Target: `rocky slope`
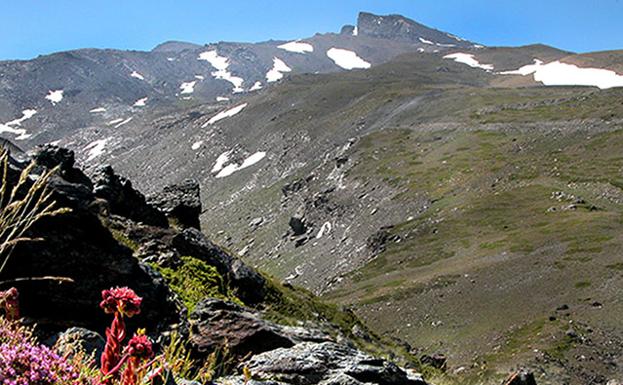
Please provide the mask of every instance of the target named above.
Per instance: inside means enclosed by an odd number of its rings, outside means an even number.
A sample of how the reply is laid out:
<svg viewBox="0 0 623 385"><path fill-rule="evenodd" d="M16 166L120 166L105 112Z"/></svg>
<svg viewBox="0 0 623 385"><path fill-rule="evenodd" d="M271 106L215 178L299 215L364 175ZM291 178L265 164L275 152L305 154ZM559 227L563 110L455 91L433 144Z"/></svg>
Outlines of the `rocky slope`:
<svg viewBox="0 0 623 385"><path fill-rule="evenodd" d="M255 383L324 383L425 384L422 378L390 362L363 352L361 348L383 354L391 352L390 346L374 335L352 314L323 303L312 295L291 286L285 287L249 267L238 258L208 240L198 229L189 224L198 222L199 192L191 180L180 186L172 186L151 199L160 205L152 207L127 179L115 174L109 166L101 167L91 181L74 165L73 152L57 147L47 146L38 149L32 156L37 165L32 175L57 166L61 167L49 184L54 199L60 206L70 208L71 212L41 220L29 233L41 241L19 243L2 275L3 284L10 282L19 288L22 314L26 323L35 324L42 339L62 350L78 344L101 353L103 338L96 332L104 329L107 321L98 311L99 293L108 287L129 285L143 298L142 313L129 322L130 328L145 327L154 340L164 342L173 330L186 338L193 358L201 365L217 349L228 349L230 363L252 368ZM246 382L233 366L230 377L215 381L219 383ZM13 177L25 164L14 164L7 182L11 185L16 182ZM405 352L398 358L405 364L422 366ZM14 280L24 277L60 277L64 280ZM312 372L309 365L318 365ZM304 350L310 359L301 355Z"/></svg>

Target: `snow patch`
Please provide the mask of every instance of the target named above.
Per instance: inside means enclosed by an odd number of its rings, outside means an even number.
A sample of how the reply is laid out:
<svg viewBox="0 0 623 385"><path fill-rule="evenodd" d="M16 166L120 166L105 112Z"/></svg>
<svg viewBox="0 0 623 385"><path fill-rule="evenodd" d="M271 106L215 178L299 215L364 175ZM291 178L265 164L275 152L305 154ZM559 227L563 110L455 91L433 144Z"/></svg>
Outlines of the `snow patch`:
<svg viewBox="0 0 623 385"><path fill-rule="evenodd" d="M97 108L92 109L88 112L93 113L100 113L108 111L105 109L107 108L99 107Z"/></svg>
<svg viewBox="0 0 623 385"><path fill-rule="evenodd" d="M194 92L194 88L197 82L198 81L191 81L189 82L183 82L180 86L181 92L179 93L184 94L190 94Z"/></svg>
<svg viewBox="0 0 623 385"><path fill-rule="evenodd" d="M230 100L231 99L227 97L217 96L216 98L217 102L225 102Z"/></svg>
<svg viewBox="0 0 623 385"><path fill-rule="evenodd" d="M144 76L136 71L133 71L130 75L131 77L136 78L140 80L145 80Z"/></svg>
<svg viewBox="0 0 623 385"><path fill-rule="evenodd" d="M547 86L593 86L602 89L606 89L616 87L623 87L623 76L611 70L596 68L582 68L575 65L560 62L556 61L546 64L539 60L535 59L534 64L524 66L516 70L501 72L502 75L520 75L525 76L533 74L535 81L540 82Z"/></svg>
<svg viewBox="0 0 623 385"><path fill-rule="evenodd" d="M192 144L191 149L193 150L197 150L202 146L203 142L202 139L201 141L198 141Z"/></svg>
<svg viewBox="0 0 623 385"><path fill-rule="evenodd" d="M261 152L261 151L253 154L244 160L242 164L238 165L239 164L231 164L224 166L216 176L216 178L221 178L229 176L236 172L249 167L259 162L266 156L266 152Z"/></svg>
<svg viewBox="0 0 623 385"><path fill-rule="evenodd" d="M233 76L231 72L227 70L230 64L229 59L225 57L219 56L216 50L203 52L199 55L198 60L208 61L217 71L210 73L216 79L220 79L225 80L229 82L234 86L233 93L243 92L242 84L245 80L239 77Z"/></svg>
<svg viewBox="0 0 623 385"><path fill-rule="evenodd" d="M23 128L15 128L15 126L20 126L25 120L29 119L37 113L37 111L33 109L27 109L22 111L22 117L8 122L4 124L0 123L0 133L11 133L17 135L15 140L24 140L30 138L33 134L27 134L27 130Z"/></svg>
<svg viewBox="0 0 623 385"><path fill-rule="evenodd" d="M329 234L331 232L332 228L332 224L329 222L325 222L320 229L317 235L316 234L316 239L318 239L322 238L325 234Z"/></svg>
<svg viewBox="0 0 623 385"><path fill-rule="evenodd" d="M253 86L248 90L250 91L254 91L259 90L263 88L261 82L257 81L258 82L255 82Z"/></svg>
<svg viewBox="0 0 623 385"><path fill-rule="evenodd" d="M123 121L123 118L117 118L119 119L115 119L108 122L108 125L114 125L118 123Z"/></svg>
<svg viewBox="0 0 623 385"><path fill-rule="evenodd" d="M313 46L311 44L298 41L293 41L278 46L277 49L278 48L291 52L304 54L307 52L313 52L314 50Z"/></svg>
<svg viewBox="0 0 623 385"><path fill-rule="evenodd" d="M129 117L131 118L128 118L115 125L114 128L118 128L130 122L133 118L134 117Z"/></svg>
<svg viewBox="0 0 623 385"><path fill-rule="evenodd" d="M450 54L443 57L445 59L451 59L455 61L469 66L475 68L480 68L489 71L493 70L494 66L490 64L480 64L473 54L459 53L453 53L455 54Z"/></svg>
<svg viewBox="0 0 623 385"><path fill-rule="evenodd" d="M61 101L62 101L64 91L62 90L50 90L49 89L48 94L48 95L44 98L48 100L53 104L51 105L55 105Z"/></svg>
<svg viewBox="0 0 623 385"><path fill-rule="evenodd" d="M420 42L424 43L422 44L435 45L435 43L431 41L421 38L419 38Z"/></svg>
<svg viewBox="0 0 623 385"><path fill-rule="evenodd" d="M207 125L211 125L221 120L226 118L231 117L241 112L241 111L249 104L246 103L239 105L225 111L221 112L214 116L205 124L201 127L206 127Z"/></svg>
<svg viewBox="0 0 623 385"><path fill-rule="evenodd" d="M195 78L199 80L204 80L205 78L204 76L200 75L195 75Z"/></svg>
<svg viewBox="0 0 623 385"><path fill-rule="evenodd" d="M213 167L211 171L211 173L216 173L222 170L224 166L228 161L230 155L232 151L231 150L223 153L217 158Z"/></svg>
<svg viewBox="0 0 623 385"><path fill-rule="evenodd" d="M135 107L142 107L146 106L146 103L148 99L147 97L137 100L133 105Z"/></svg>
<svg viewBox="0 0 623 385"><path fill-rule="evenodd" d="M355 52L343 49L336 48L332 48L327 51L327 55L335 64L344 69L350 70L355 69L365 69L370 68L371 64L367 62L358 56Z"/></svg>
<svg viewBox="0 0 623 385"><path fill-rule="evenodd" d="M95 158L103 154L104 152L105 147L109 139L107 137L106 139L102 139L92 142L86 146L84 147L84 151L88 151L88 154L87 161L93 160Z"/></svg>
<svg viewBox="0 0 623 385"><path fill-rule="evenodd" d="M356 25L355 28L353 30L352 35L354 36L358 36L358 28Z"/></svg>
<svg viewBox="0 0 623 385"><path fill-rule="evenodd" d="M273 66L271 70L267 72L266 76L267 82L274 82L279 80L283 78L283 72L290 72L293 70L284 63L281 59L275 57L273 60Z"/></svg>

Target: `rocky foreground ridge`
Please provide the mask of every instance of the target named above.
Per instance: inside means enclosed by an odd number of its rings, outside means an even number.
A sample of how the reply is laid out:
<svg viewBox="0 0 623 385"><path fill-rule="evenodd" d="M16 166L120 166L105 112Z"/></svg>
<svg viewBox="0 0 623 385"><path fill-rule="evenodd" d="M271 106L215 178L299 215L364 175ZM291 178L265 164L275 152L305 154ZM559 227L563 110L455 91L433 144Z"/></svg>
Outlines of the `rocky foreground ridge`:
<svg viewBox="0 0 623 385"><path fill-rule="evenodd" d="M131 186L130 181L116 174L110 166L101 166L89 177L74 165L74 152L48 144L33 151L32 160L37 164L30 177L34 179L44 170L59 166L59 171L48 183L58 204L71 209L70 213L41 220L32 230L32 236L42 240L19 244L3 274L3 281L24 277L60 277L68 281L43 280L17 282L25 322L35 324L42 339L65 352L74 343L100 353L104 342L98 331L103 330L106 322L98 313L98 296L103 289L118 285L129 285L144 298L143 311L128 324L129 328L145 327L154 341L164 342L174 330L187 339L192 357L200 361L224 345L241 367L246 366L254 376L253 383L308 384L426 384L416 371L420 364L395 356L408 369L360 350L363 345L384 355L392 355L386 345L350 313L319 302L310 294L290 286L284 286L248 267L242 260L207 239L198 228L198 216L201 211L198 183L191 181L166 188L163 192L147 198ZM13 184L29 158L13 149L14 154L7 181ZM215 382L235 384L249 382L234 372Z"/></svg>

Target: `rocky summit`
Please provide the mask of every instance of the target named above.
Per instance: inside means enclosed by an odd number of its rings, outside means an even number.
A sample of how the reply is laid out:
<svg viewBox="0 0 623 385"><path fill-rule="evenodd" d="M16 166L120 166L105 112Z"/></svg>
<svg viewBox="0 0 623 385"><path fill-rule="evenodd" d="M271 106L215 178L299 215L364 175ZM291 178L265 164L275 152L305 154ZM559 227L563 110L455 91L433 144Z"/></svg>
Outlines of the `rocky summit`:
<svg viewBox="0 0 623 385"><path fill-rule="evenodd" d="M68 211L36 221L25 236L38 241L11 244L8 262L0 271L0 279L19 290L22 322L41 341L67 357L82 349L109 360L111 317L101 315L102 290L129 286L142 301L140 313L126 320L129 331L142 328L158 353L179 342L189 370L172 374L177 383L329 385L334 384L617 384L623 382L622 275L623 267L623 156L623 51L576 53L541 44L513 47L490 47L424 25L404 16L361 12L351 25L305 38L251 43L166 41L150 51L82 49L41 56L31 60L0 62L0 146L10 153L3 186L18 186L15 196L23 197L46 173L50 199ZM210 380L197 374L209 366Z"/></svg>

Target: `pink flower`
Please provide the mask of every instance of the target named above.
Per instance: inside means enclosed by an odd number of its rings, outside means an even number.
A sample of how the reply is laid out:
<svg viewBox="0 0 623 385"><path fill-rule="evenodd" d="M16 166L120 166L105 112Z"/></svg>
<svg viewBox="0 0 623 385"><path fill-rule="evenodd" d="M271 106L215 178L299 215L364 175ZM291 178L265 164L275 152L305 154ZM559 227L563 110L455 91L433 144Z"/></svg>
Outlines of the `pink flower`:
<svg viewBox="0 0 623 385"><path fill-rule="evenodd" d="M111 314L117 312L128 317L132 317L140 312L140 307L142 302L142 298L136 295L136 293L131 289L127 287L118 287L102 291L102 299L100 306L106 313Z"/></svg>
<svg viewBox="0 0 623 385"><path fill-rule="evenodd" d="M153 352L152 343L146 335L142 334L136 334L130 339L126 348L126 352L130 357L137 358L142 360L151 358L153 356Z"/></svg>

